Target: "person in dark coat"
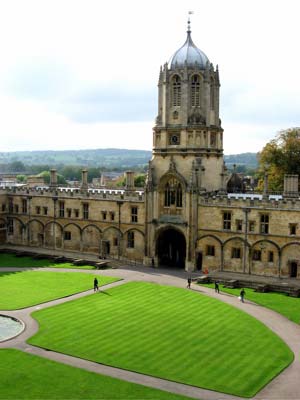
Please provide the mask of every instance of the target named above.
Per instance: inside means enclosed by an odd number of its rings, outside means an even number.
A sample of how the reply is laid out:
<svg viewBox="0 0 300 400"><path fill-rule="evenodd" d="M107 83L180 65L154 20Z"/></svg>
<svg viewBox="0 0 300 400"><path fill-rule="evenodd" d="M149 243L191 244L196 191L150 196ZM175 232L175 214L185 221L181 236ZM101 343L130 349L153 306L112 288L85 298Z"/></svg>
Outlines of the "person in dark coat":
<svg viewBox="0 0 300 400"><path fill-rule="evenodd" d="M219 285L217 281L215 283L215 292L218 293L219 293Z"/></svg>
<svg viewBox="0 0 300 400"><path fill-rule="evenodd" d="M99 289L98 285L98 281L96 277L94 279L94 292L98 291Z"/></svg>
<svg viewBox="0 0 300 400"><path fill-rule="evenodd" d="M191 288L191 284L192 280L191 277L188 277L187 282L187 288L190 289Z"/></svg>
<svg viewBox="0 0 300 400"><path fill-rule="evenodd" d="M244 302L245 293L246 293L244 289L242 289L240 293L240 298L241 302L245 303Z"/></svg>

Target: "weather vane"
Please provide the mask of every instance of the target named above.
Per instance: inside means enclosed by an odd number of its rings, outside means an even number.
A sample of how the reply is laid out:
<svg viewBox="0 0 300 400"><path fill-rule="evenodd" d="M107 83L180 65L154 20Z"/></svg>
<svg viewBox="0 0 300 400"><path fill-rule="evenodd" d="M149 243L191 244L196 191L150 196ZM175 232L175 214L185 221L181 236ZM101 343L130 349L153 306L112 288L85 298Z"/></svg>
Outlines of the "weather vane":
<svg viewBox="0 0 300 400"><path fill-rule="evenodd" d="M193 15L195 13L192 11L188 11L188 32L192 31L190 29L190 23L191 23L190 19L190 15Z"/></svg>

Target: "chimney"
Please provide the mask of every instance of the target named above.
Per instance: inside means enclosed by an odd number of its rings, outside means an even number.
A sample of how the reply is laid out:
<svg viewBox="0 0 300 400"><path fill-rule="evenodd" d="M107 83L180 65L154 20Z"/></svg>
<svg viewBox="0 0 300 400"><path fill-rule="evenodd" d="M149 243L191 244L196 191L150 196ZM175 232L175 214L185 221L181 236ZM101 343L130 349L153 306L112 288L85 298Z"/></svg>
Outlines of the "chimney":
<svg viewBox="0 0 300 400"><path fill-rule="evenodd" d="M57 170L55 169L51 169L50 172L50 187L57 187Z"/></svg>
<svg viewBox="0 0 300 400"><path fill-rule="evenodd" d="M133 191L134 189L134 172L132 171L126 171L125 174L125 180L126 178L125 186L125 190L128 191Z"/></svg>
<svg viewBox="0 0 300 400"><path fill-rule="evenodd" d="M293 175L285 174L284 177L284 194L283 192L284 197L298 197L298 175Z"/></svg>
<svg viewBox="0 0 300 400"><path fill-rule="evenodd" d="M82 172L82 176L81 189L85 190L88 189L88 173L87 169L83 169Z"/></svg>

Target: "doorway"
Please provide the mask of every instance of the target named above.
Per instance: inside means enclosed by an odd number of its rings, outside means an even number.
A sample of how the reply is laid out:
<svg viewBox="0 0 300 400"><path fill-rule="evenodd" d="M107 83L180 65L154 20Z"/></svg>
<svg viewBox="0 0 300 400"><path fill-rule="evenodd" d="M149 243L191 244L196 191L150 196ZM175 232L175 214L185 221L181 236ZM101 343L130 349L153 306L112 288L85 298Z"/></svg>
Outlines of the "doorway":
<svg viewBox="0 0 300 400"><path fill-rule="evenodd" d="M291 262L290 265L290 277L292 278L296 278L297 276L297 269L298 265L297 262Z"/></svg>
<svg viewBox="0 0 300 400"><path fill-rule="evenodd" d="M179 268L185 268L186 248L186 241L184 235L180 232L172 228L170 228L165 230L160 233L157 239L156 246L156 250L158 258L158 262L160 266L163 266Z"/></svg>

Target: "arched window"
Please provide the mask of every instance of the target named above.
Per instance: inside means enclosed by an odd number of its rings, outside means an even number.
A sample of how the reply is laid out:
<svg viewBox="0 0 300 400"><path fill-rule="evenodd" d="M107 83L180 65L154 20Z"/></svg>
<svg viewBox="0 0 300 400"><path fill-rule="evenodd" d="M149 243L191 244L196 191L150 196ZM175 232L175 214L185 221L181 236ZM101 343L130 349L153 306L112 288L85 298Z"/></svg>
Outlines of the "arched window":
<svg viewBox="0 0 300 400"><path fill-rule="evenodd" d="M164 203L165 207L169 207L173 205L177 207L182 207L182 185L174 178L173 178L169 180L165 186L165 194Z"/></svg>
<svg viewBox="0 0 300 400"><path fill-rule="evenodd" d="M175 106L181 106L181 81L179 76L177 75L175 75L172 80L172 105Z"/></svg>
<svg viewBox="0 0 300 400"><path fill-rule="evenodd" d="M210 109L212 110L214 109L215 99L215 88L214 81L215 80L211 79L210 92Z"/></svg>
<svg viewBox="0 0 300 400"><path fill-rule="evenodd" d="M200 79L198 75L194 75L192 76L191 87L191 105L194 106L200 106Z"/></svg>

